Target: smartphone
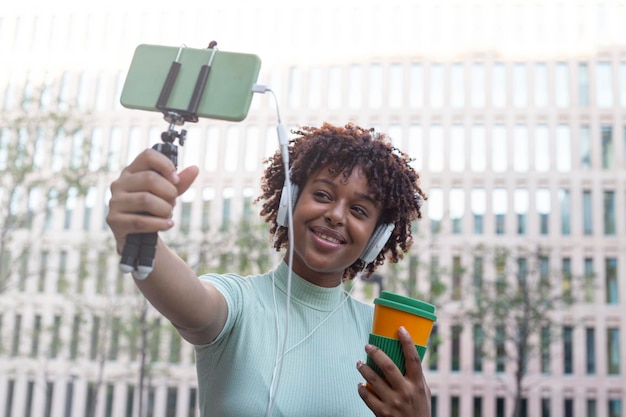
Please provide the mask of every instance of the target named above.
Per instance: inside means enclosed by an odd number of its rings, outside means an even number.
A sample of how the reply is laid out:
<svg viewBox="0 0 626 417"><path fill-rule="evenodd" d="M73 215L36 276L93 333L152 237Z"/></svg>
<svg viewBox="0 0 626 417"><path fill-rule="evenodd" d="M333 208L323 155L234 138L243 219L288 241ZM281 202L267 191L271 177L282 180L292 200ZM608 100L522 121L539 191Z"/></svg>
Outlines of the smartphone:
<svg viewBox="0 0 626 417"><path fill-rule="evenodd" d="M258 55L223 51L215 49L200 49L157 45L141 44L135 50L120 97L121 104L126 108L148 111L163 112L156 106L173 63L177 62L178 72L167 100L167 109L186 111L196 88L196 83L203 66L211 65L203 92L199 99L196 113L197 117L234 121L241 121L247 116L253 95L252 88L256 82L260 71L261 61Z"/></svg>

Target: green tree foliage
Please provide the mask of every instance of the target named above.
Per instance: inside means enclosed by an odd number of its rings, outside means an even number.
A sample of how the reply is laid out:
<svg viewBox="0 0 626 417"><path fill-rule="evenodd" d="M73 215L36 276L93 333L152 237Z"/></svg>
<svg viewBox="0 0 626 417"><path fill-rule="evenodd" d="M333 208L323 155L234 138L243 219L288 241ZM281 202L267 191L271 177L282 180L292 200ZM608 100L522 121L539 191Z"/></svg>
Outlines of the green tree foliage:
<svg viewBox="0 0 626 417"><path fill-rule="evenodd" d="M29 239L40 238L48 220L46 215L69 198L76 198L85 194L88 186L94 182L97 171L89 162L92 151L91 142L85 134L88 123L88 114L73 108L65 103L52 103L54 84L36 90L28 89L17 107L0 112L0 294L6 290L15 267L29 245Z"/></svg>
<svg viewBox="0 0 626 417"><path fill-rule="evenodd" d="M455 320L459 323L468 322L474 333L475 347L481 349L480 356L494 358L497 372L505 373L510 371L514 372L514 392L515 404L512 416L519 417L528 362L546 351L545 329L557 328L559 323L556 312L565 310L576 301L576 282L569 272L563 269L554 267L555 260L547 249L522 247L514 248L497 247L491 248L481 246L473 248L471 252L474 258L474 268L471 272L471 278L466 280L470 287L461 301L462 305Z"/></svg>

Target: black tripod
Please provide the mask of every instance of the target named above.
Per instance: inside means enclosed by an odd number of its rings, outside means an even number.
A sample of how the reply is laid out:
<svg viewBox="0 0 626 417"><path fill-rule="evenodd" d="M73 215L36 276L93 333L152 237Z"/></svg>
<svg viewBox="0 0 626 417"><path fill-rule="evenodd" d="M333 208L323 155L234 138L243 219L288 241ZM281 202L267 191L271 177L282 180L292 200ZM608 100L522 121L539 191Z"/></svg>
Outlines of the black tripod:
<svg viewBox="0 0 626 417"><path fill-rule="evenodd" d="M183 48L180 48L177 57L172 63L156 104L156 108L162 111L165 119L169 124L168 130L161 133L162 143L155 144L152 148L166 155L177 168L178 164L178 149L175 143L177 138L181 147L185 143L187 130L182 129L178 132L174 126L181 126L186 122L198 122L197 110L208 79L213 59L217 50L215 41L211 41L208 48L213 51L207 64L201 67L187 110L168 108L167 103L177 78L181 65L179 61ZM154 232L145 234L127 234L125 245L122 251L119 269L125 273L131 272L135 279L144 279L152 272L156 250L158 234Z"/></svg>

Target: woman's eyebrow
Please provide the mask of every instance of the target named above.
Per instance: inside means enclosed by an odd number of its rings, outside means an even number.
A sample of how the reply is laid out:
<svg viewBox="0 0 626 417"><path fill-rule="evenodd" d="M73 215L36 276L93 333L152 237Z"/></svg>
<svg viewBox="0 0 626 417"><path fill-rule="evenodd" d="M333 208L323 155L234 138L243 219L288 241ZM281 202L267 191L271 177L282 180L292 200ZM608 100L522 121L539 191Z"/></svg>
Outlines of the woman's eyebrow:
<svg viewBox="0 0 626 417"><path fill-rule="evenodd" d="M380 204L380 202L374 199L372 195L364 193L358 193L356 194L359 199L365 200L369 202L375 206ZM335 189L337 188L337 184L329 179L325 178L318 178L314 180L313 179L313 184L317 183L321 183L329 186Z"/></svg>

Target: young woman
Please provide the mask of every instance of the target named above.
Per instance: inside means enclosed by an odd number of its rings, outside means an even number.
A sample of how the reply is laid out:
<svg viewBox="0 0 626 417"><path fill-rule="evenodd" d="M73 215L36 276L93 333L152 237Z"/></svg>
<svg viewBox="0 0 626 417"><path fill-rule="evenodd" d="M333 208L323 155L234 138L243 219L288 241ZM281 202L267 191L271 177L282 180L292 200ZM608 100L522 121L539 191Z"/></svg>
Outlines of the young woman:
<svg viewBox="0 0 626 417"><path fill-rule="evenodd" d="M407 363L404 376L385 353L367 343L372 323L372 307L354 299L343 291L342 281L352 279L360 273L370 274L387 259L396 263L412 244L411 222L421 217L420 206L425 197L418 184L419 176L410 166L408 156L393 147L386 136L351 124L340 128L326 124L318 128L302 128L289 145L289 171L285 172L280 153L269 159L262 182L262 215L269 224L275 248L286 252L283 262L270 272L245 278L235 274L195 276L192 270L159 239L153 272L144 280L136 280L139 289L196 349L200 407L203 416L364 416L368 415L430 417L430 392L422 371L420 360L410 336L403 328L397 329ZM176 198L188 189L198 173L197 167L189 167L178 173L170 160L154 150L147 150L128 166L111 186L112 194L108 219L121 253L127 234L163 231L172 227L171 215ZM384 379L364 363L367 354L384 372ZM292 194L293 214L285 213L285 197ZM294 185L284 190L286 174Z"/></svg>

